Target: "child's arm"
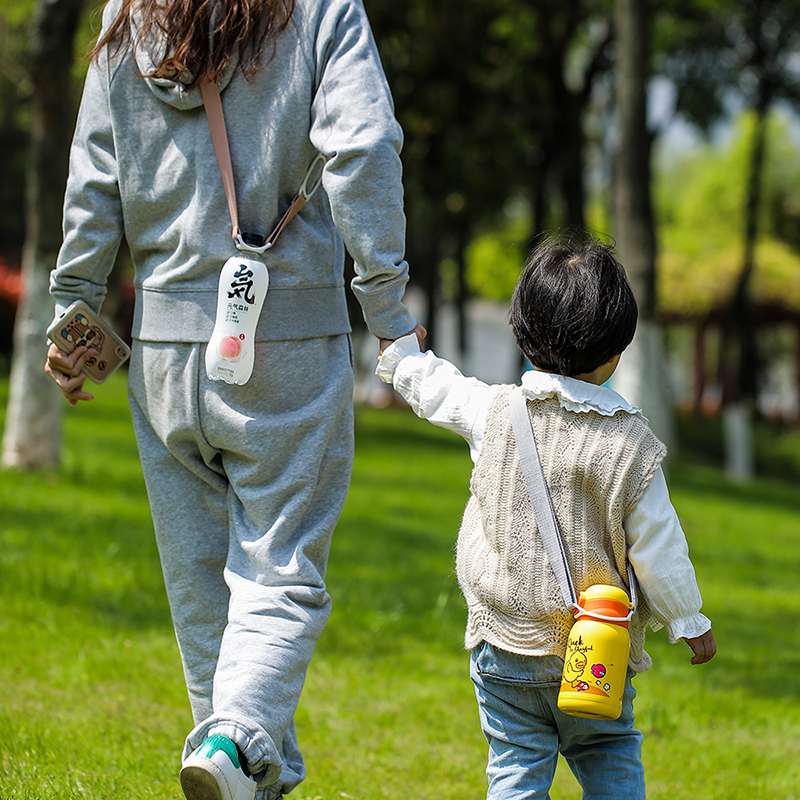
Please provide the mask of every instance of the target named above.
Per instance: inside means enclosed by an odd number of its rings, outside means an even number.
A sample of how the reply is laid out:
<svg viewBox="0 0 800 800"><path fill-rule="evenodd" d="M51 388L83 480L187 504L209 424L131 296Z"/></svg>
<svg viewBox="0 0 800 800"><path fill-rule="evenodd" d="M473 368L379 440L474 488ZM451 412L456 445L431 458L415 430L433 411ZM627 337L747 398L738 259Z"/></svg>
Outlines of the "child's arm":
<svg viewBox="0 0 800 800"><path fill-rule="evenodd" d="M671 644L683 638L693 651L692 664L700 664L708 661L717 653L710 620L701 613L702 601L689 555L687 542L674 508L671 504L663 472L659 469L624 524L628 542L628 555L653 616L667 628Z"/></svg>
<svg viewBox="0 0 800 800"><path fill-rule="evenodd" d="M486 413L499 388L484 383L475 378L464 376L452 363L437 357L432 351L421 353L417 336L409 335L397 340L385 348L380 357L376 373L384 382L391 383L418 416L434 424L459 434L469 443L473 460L477 457L482 442Z"/></svg>

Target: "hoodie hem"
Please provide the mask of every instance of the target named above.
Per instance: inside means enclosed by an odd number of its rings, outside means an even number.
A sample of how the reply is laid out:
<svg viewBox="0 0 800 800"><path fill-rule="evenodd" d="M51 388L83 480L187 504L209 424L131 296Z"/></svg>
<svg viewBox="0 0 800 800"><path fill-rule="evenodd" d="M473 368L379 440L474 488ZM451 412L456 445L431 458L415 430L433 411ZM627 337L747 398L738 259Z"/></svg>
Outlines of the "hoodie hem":
<svg viewBox="0 0 800 800"><path fill-rule="evenodd" d="M351 333L344 286L297 289L269 288L256 331L256 341L304 339ZM156 342L205 342L210 338L214 326L217 302L217 292L205 291L155 291L137 288L132 335L134 339Z"/></svg>

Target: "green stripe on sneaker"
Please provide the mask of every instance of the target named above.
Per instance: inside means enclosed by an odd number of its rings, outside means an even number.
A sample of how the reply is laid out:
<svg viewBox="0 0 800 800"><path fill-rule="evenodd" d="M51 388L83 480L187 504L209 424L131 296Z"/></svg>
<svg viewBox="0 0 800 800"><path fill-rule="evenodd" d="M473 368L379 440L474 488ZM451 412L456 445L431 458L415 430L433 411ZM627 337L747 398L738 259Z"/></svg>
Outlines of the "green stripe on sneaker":
<svg viewBox="0 0 800 800"><path fill-rule="evenodd" d="M209 758L216 752L221 750L227 754L233 764L237 769L241 769L238 753L236 746L229 738L218 734L207 737L199 748L195 751L195 755Z"/></svg>

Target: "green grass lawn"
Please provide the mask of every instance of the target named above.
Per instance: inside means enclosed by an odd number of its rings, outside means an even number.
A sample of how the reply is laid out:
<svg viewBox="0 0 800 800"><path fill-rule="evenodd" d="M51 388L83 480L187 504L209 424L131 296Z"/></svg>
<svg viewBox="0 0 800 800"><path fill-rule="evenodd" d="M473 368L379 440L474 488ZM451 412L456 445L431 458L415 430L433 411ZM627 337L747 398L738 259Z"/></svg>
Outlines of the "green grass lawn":
<svg viewBox="0 0 800 800"><path fill-rule="evenodd" d="M182 740L191 723L121 377L97 389L95 402L65 410L63 469L39 474L0 473L0 800L182 798L176 777ZM312 662L296 722L310 776L292 795L295 800L478 800L485 795L485 744L480 733L462 640L465 613L454 575L453 546L468 487L470 464L465 444L402 410L363 410L357 414L357 454L352 489L335 538L328 578L335 609ZM781 456L780 474L741 487L728 484L719 468L688 451L668 468L672 496L685 527L709 617L713 618L719 653L711 664L692 668L686 645L668 646L663 630L647 639L655 667L637 678L637 722L645 734L644 758L650 798L800 799L800 511L800 440L795 436L765 436L769 448ZM581 791L563 763L551 795L557 800L578 800ZM6 408L7 379L0 382L0 424Z"/></svg>

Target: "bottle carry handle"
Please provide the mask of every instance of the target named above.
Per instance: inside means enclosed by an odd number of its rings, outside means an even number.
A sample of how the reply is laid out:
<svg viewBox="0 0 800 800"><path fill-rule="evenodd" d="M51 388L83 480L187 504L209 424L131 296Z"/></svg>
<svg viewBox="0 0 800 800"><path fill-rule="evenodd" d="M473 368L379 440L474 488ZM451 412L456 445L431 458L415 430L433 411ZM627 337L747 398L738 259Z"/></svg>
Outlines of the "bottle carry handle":
<svg viewBox="0 0 800 800"><path fill-rule="evenodd" d="M635 609L631 607L626 617L603 615L595 612L580 608L574 610L574 614L576 621L584 617L588 617L597 620L617 624L631 621Z"/></svg>
<svg viewBox="0 0 800 800"><path fill-rule="evenodd" d="M570 572L566 555L552 506L552 502L544 477L540 459L527 410L527 402L521 387L515 387L509 394L510 417L525 480L539 531L545 550L558 582L567 608L575 614L576 619L585 616L606 621L618 623L624 619L620 617L609 618L584 609L579 603ZM635 576L630 562L626 560L629 586L631 595L631 609L626 619L630 620L638 604Z"/></svg>

